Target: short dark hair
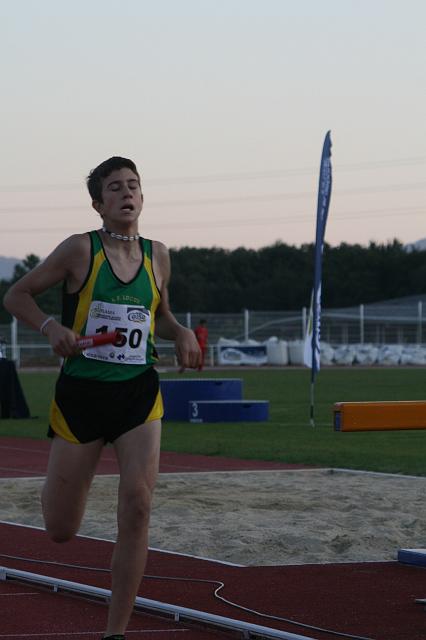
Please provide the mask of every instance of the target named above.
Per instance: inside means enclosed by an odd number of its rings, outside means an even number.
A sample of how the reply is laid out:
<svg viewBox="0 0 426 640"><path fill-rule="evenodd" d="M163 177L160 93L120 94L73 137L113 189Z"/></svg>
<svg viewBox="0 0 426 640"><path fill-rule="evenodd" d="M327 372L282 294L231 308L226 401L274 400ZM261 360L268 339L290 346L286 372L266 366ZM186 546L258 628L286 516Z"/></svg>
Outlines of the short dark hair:
<svg viewBox="0 0 426 640"><path fill-rule="evenodd" d="M140 176L134 162L129 159L117 156L113 156L100 164L90 172L86 179L86 182L89 193L93 201L102 202L102 181L114 171L124 168L128 168L137 175L140 185Z"/></svg>

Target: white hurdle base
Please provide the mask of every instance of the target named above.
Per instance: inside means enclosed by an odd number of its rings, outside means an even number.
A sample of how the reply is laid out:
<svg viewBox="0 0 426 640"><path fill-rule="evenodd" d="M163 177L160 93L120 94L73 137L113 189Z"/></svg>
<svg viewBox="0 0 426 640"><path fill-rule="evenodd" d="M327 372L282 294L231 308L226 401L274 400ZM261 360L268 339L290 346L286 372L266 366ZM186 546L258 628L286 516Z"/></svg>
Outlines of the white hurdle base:
<svg viewBox="0 0 426 640"><path fill-rule="evenodd" d="M135 602L135 609L172 617L174 621L191 621L242 633L242 638L249 640L251 638L270 640L278 639L285 640L316 640L312 638L271 628L184 607L144 598L137 596ZM94 598L109 602L111 595L110 590L33 573L0 566L0 580L11 580L50 587L55 593L59 591L73 593L81 596Z"/></svg>

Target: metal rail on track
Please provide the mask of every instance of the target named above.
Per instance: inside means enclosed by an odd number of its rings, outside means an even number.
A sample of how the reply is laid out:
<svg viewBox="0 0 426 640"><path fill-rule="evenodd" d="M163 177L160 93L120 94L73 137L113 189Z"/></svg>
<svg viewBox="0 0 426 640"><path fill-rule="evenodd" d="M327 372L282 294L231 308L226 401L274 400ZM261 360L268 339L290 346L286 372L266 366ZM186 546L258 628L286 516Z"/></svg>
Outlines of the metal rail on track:
<svg viewBox="0 0 426 640"><path fill-rule="evenodd" d="M152 612L166 616L172 617L174 621L190 621L204 624L241 633L244 639L273 640L277 639L286 640L315 640L314 638L250 623L172 604L140 597L138 596L135 601L135 609ZM86 597L109 601L111 594L110 590L48 576L0 566L0 580L8 580L39 585L45 587L52 588L54 592L68 592Z"/></svg>

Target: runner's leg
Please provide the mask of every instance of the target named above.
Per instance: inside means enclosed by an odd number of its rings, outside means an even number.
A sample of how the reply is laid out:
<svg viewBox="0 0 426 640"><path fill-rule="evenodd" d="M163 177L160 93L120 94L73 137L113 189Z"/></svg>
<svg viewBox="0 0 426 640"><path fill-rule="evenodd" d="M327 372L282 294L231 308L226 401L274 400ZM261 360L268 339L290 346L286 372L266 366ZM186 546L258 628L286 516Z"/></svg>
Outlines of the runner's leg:
<svg viewBox="0 0 426 640"><path fill-rule="evenodd" d="M120 468L120 478L117 513L118 525L118 535L112 559L112 593L106 634L124 634L144 572L148 549L148 530L153 493L158 473L161 432L161 420L154 420L135 428L119 437L113 442Z"/></svg>
<svg viewBox="0 0 426 640"><path fill-rule="evenodd" d="M51 539L57 542L65 542L69 540L77 533L83 516L89 490L104 443L103 439L85 444L75 444L67 441L59 436L55 436L52 441L48 464L47 477L42 493L42 506L46 529Z"/></svg>

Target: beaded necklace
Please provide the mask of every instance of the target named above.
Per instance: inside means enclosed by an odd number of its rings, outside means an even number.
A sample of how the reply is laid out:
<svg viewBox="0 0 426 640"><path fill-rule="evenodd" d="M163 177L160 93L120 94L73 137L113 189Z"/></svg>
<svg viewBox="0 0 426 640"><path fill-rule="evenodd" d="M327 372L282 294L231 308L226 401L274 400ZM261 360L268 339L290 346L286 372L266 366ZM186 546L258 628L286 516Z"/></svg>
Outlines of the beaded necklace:
<svg viewBox="0 0 426 640"><path fill-rule="evenodd" d="M139 239L140 235L137 233L133 235L128 236L115 233L110 231L104 226L103 225L102 230L103 232L118 240L124 241L127 242L131 242Z"/></svg>

